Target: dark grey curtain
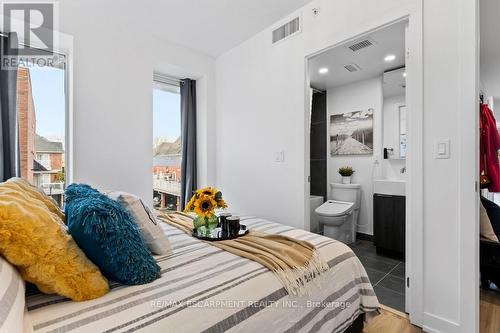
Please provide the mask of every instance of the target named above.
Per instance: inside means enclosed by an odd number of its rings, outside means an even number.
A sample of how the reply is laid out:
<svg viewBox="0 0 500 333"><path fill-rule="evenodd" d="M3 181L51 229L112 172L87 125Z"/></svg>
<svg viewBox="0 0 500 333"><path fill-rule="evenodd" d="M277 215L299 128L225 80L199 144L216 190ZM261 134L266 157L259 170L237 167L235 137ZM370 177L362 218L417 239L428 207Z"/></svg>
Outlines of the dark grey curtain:
<svg viewBox="0 0 500 333"><path fill-rule="evenodd" d="M181 208L182 211L197 187L197 158L196 145L197 141L196 126L196 81L189 79L182 80L180 85L181 105L181 134L182 152L181 175Z"/></svg>
<svg viewBox="0 0 500 333"><path fill-rule="evenodd" d="M19 150L18 135L17 108L17 68L4 68L0 68L0 181L4 181L12 177L20 176ZM0 37L1 41L0 60L2 64L5 57L17 56L18 48L11 48L10 45L18 45L17 36L15 33L9 33L7 37Z"/></svg>

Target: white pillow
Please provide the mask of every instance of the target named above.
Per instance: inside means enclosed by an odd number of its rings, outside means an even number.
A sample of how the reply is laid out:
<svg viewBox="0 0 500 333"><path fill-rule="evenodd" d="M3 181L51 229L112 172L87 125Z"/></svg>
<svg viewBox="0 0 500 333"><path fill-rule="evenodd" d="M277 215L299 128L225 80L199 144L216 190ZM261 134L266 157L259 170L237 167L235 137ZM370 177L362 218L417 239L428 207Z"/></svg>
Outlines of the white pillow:
<svg viewBox="0 0 500 333"><path fill-rule="evenodd" d="M167 255L171 253L171 247L167 236L159 224L160 223L148 207L144 204L140 198L132 194L121 192L108 192L107 195L111 198L115 200L125 209L131 214L139 229L143 239L151 252L157 255Z"/></svg>
<svg viewBox="0 0 500 333"><path fill-rule="evenodd" d="M23 280L20 275L14 267L2 257L0 255L0 332L18 333L22 333L24 329L25 296L25 285Z"/></svg>

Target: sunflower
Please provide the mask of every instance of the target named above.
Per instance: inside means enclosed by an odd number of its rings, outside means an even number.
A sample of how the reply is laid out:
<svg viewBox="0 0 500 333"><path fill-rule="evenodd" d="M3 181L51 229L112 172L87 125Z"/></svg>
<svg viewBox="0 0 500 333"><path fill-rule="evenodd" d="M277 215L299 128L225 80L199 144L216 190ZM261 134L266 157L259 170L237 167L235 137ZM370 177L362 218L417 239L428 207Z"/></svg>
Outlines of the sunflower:
<svg viewBox="0 0 500 333"><path fill-rule="evenodd" d="M203 218L208 218L214 216L214 210L218 208L227 208L227 204L222 197L222 192L212 187L208 187L197 190L187 204L184 211L186 212L190 212L194 211L198 215Z"/></svg>
<svg viewBox="0 0 500 333"><path fill-rule="evenodd" d="M216 200L217 204L217 208L222 208L224 209L228 207L225 201L221 198L222 199Z"/></svg>
<svg viewBox="0 0 500 333"><path fill-rule="evenodd" d="M211 217L214 213L214 209L217 207L217 203L211 196L202 194L198 198L195 202L194 207L195 205L194 210L196 214L202 217L207 218Z"/></svg>
<svg viewBox="0 0 500 333"><path fill-rule="evenodd" d="M199 189L197 192L197 194L202 195L206 195L208 196L215 197L215 196L218 191L214 188L210 187L205 187L207 188Z"/></svg>
<svg viewBox="0 0 500 333"><path fill-rule="evenodd" d="M187 204L184 210L185 213L193 211L195 207L195 203L197 196L198 195L193 195L189 202Z"/></svg>

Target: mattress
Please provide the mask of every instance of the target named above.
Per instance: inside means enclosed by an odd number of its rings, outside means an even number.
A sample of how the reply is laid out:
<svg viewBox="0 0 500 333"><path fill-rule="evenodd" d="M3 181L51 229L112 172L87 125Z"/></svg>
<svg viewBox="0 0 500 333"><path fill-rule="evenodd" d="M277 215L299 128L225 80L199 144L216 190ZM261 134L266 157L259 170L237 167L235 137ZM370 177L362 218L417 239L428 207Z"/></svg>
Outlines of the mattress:
<svg viewBox="0 0 500 333"><path fill-rule="evenodd" d="M343 332L360 314L377 310L379 304L365 270L358 259L349 247L340 242L315 234L258 218L247 217L242 219L242 223L253 229L263 232L281 234L307 241L315 245L331 268L319 278L310 295L298 297L288 295L274 274L258 263L235 255L193 238L172 226L161 223L172 244L173 254L155 257L161 267L162 277L151 283L137 286L125 286L112 283L110 293L94 301L74 302L59 296L35 293L27 296L28 319L32 324L34 332L177 332L337 332Z"/></svg>

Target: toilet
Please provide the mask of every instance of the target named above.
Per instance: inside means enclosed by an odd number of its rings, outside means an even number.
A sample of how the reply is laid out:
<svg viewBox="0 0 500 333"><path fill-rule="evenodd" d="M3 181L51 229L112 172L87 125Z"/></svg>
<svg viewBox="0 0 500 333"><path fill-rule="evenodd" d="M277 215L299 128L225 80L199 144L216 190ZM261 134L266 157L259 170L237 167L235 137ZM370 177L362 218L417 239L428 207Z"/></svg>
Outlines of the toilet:
<svg viewBox="0 0 500 333"><path fill-rule="evenodd" d="M330 183L330 199L314 210L320 226L323 231L324 236L335 239L347 244L355 242L356 238L356 228L358 221L361 193L361 185L357 184L345 184Z"/></svg>

